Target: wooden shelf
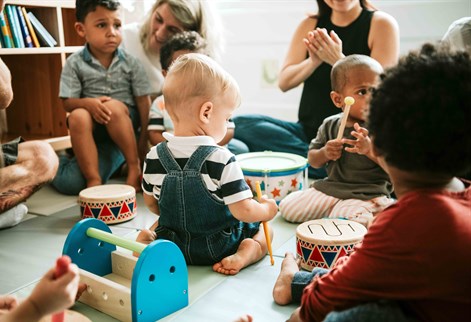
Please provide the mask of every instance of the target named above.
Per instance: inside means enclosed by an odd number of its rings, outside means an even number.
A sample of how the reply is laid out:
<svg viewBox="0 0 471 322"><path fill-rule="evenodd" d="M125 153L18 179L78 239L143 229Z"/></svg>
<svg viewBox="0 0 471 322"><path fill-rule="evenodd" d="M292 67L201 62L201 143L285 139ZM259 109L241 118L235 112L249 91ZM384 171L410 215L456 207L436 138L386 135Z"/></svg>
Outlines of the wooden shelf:
<svg viewBox="0 0 471 322"><path fill-rule="evenodd" d="M54 0L7 0L6 3L8 4L26 6L48 7L55 8L69 8L74 9L75 7L75 0L64 0L60 1Z"/></svg>
<svg viewBox="0 0 471 322"><path fill-rule="evenodd" d="M73 53L83 48L83 46L69 46L65 47L53 47L31 48L0 48L0 56L7 55L20 55L18 54L24 55L47 54L59 54L64 53L66 54Z"/></svg>
<svg viewBox="0 0 471 322"><path fill-rule="evenodd" d="M58 43L55 47L27 48L6 48L0 49L0 55L11 72L14 97L12 104L6 110L6 117L7 131L2 138L3 143L8 138L21 136L28 140L37 139L46 140L56 149L64 149L71 146L66 123L66 113L63 109L59 94L60 75L67 56L83 48L84 40L77 35L74 28L75 20L75 0L5 0L6 4L21 6L34 14Z"/></svg>

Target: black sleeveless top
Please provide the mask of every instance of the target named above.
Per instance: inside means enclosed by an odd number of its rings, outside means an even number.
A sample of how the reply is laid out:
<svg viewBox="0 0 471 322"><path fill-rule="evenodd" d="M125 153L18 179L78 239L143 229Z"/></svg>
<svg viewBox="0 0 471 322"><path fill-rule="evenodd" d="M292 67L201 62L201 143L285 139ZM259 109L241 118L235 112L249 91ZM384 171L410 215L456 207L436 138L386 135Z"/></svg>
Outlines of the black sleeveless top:
<svg viewBox="0 0 471 322"><path fill-rule="evenodd" d="M330 74L332 66L324 62L305 80L298 114L298 120L303 126L304 132L309 142L316 136L318 128L326 117L342 112L332 102L330 96L331 87L330 78ZM340 27L333 24L328 16L318 19L317 27L326 29L329 33L333 29L342 41L343 52L346 56L352 54L363 54L369 56L371 51L368 46L368 37L372 18L374 13L373 11L363 10L358 18L348 26L344 27Z"/></svg>

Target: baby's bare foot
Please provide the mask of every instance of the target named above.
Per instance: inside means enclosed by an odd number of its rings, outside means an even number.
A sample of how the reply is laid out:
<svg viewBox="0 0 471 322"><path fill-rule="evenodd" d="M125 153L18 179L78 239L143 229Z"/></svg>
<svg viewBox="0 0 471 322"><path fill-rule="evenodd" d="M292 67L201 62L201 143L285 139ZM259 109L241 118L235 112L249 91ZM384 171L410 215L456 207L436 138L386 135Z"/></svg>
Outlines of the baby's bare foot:
<svg viewBox="0 0 471 322"><path fill-rule="evenodd" d="M281 269L280 273L275 284L273 291L273 297L275 302L280 305L286 305L292 302L291 283L293 279L295 273L299 271L298 265L292 253L287 252L282 262Z"/></svg>
<svg viewBox="0 0 471 322"><path fill-rule="evenodd" d="M227 275L234 275L238 273L241 269L261 259L264 255L261 249L260 244L251 238L247 238L242 241L236 253L232 255L226 257L219 262L213 265L213 270L216 272Z"/></svg>

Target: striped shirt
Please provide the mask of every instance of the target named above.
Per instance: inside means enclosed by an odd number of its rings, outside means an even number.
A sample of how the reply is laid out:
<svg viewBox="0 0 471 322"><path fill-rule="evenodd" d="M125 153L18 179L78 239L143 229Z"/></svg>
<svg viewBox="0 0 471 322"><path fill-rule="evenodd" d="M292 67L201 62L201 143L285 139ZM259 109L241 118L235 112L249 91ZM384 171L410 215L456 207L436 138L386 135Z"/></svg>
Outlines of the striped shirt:
<svg viewBox="0 0 471 322"><path fill-rule="evenodd" d="M202 179L208 190L214 198L225 203L227 205L238 202L245 199L254 197L252 192L245 181L242 171L233 154L225 148L218 147L216 151L209 156L202 166L201 171ZM183 169L186 163L199 146L206 145L217 146L213 138L206 136L178 137L166 132L163 134L168 143L168 148L178 164ZM152 195L158 200L163 181L167 173L158 158L156 146L153 146L147 156L144 166L142 187L145 194Z"/></svg>

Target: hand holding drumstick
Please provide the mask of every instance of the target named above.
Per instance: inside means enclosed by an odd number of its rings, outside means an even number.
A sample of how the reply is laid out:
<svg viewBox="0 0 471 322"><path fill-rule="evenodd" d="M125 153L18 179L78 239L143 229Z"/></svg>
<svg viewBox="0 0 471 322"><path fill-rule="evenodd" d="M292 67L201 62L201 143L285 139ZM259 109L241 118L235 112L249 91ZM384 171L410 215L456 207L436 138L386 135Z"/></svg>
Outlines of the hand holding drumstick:
<svg viewBox="0 0 471 322"><path fill-rule="evenodd" d="M272 254L271 240L270 236L269 227L266 221L265 221L263 222L262 222L266 240L267 244L268 251L270 256L270 261L272 266L274 265L273 252ZM260 201L262 197L261 187L260 186L260 182L256 180L255 185L256 185L257 199Z"/></svg>
<svg viewBox="0 0 471 322"><path fill-rule="evenodd" d="M343 139L342 138L346 124L348 117L351 105L352 105L356 102L355 101L352 97L348 96L344 99L345 107L343 113L343 115L339 129L337 137L337 140Z"/></svg>

